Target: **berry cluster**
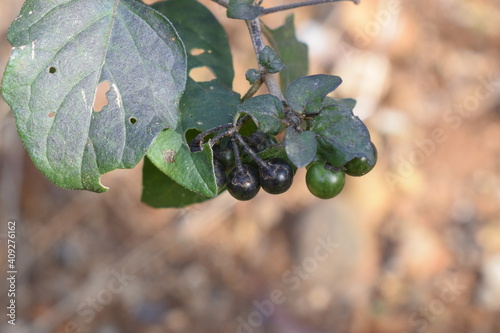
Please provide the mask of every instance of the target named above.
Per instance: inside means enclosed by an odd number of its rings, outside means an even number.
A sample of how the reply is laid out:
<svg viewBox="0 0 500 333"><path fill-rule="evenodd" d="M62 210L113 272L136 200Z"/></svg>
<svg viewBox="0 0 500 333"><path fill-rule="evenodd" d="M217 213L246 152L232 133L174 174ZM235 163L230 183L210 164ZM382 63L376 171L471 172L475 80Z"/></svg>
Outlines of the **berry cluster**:
<svg viewBox="0 0 500 333"><path fill-rule="evenodd" d="M238 134L234 134L229 147L222 149L220 144L214 146L214 169L217 185L220 191L226 186L229 193L236 199L246 201L255 197L261 188L265 191L272 194L280 194L286 192L291 186L293 181L294 171L293 167L286 160L279 158L272 158L265 160L261 159L256 153L262 151L270 145L276 143L275 138L264 134L260 132L256 132L245 138ZM253 160L257 167L250 164L244 164L241 159L239 147L236 140L238 140L243 149ZM230 172L226 175L226 170Z"/></svg>
<svg viewBox="0 0 500 333"><path fill-rule="evenodd" d="M246 201L254 198L262 187L265 191L272 194L280 194L286 192L292 185L294 173L294 169L289 162L281 158L271 158L263 161L254 151L258 152L276 142L270 139L263 140L264 136L260 133L255 133L246 139L252 144L247 144L242 140L242 147L251 156L257 167L251 164L242 164L238 145L234 142L223 150L219 144L214 147L214 170L218 188L222 191L225 187L235 199ZM323 199L330 199L336 196L341 192L345 185L346 175L358 177L367 174L376 165L371 163L365 158L354 158L341 168L334 167L325 161L316 161L307 166L306 181L307 187L314 196ZM372 144L375 154L375 160L377 150Z"/></svg>
<svg viewBox="0 0 500 333"><path fill-rule="evenodd" d="M230 129L222 132L211 139L214 156L213 160L214 172L219 193L225 189L236 199L244 201L254 198L261 189L271 194L280 194L286 192L292 185L295 172L295 167L288 161L282 158L275 157L263 160L258 154L271 146L277 146L277 141L275 137L258 131L246 136ZM335 167L325 161L315 160L307 166L306 183L309 190L314 196L323 199L329 199L338 195L344 187L346 179L346 175L358 177L366 174L374 168L377 158L377 151L372 142L371 144L374 154L375 164L365 157L352 159L342 167ZM206 133L202 133L190 143L191 151L201 150L201 144ZM226 129L228 126L220 126L217 130Z"/></svg>

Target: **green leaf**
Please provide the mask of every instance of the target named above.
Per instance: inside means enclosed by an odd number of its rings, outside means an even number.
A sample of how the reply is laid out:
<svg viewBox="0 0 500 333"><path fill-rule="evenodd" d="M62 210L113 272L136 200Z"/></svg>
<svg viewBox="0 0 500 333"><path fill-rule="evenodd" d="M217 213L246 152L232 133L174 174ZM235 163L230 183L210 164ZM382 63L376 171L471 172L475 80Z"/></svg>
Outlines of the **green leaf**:
<svg viewBox="0 0 500 333"><path fill-rule="evenodd" d="M273 49L272 50L269 46L265 46L263 50L260 52L259 57L259 61L260 65L264 66L266 69L268 73L273 74L277 73L285 69L285 65L282 61L276 54Z"/></svg>
<svg viewBox="0 0 500 333"><path fill-rule="evenodd" d="M324 98L331 92L337 88L342 82L341 77L321 74L319 75L306 76L297 79L290 84L286 91L286 99L289 105L295 112L302 113L318 113L321 109Z"/></svg>
<svg viewBox="0 0 500 333"><path fill-rule="evenodd" d="M229 3L227 11L227 16L228 18L248 20L252 20L258 17L261 13L262 7L254 5L254 0L229 0Z"/></svg>
<svg viewBox="0 0 500 333"><path fill-rule="evenodd" d="M178 105L186 80L186 57L184 47L175 30L166 18L138 1L130 0L105 0L97 1L81 0L67 1L27 0L7 34L13 49L3 80L3 97L13 110L20 136L35 165L56 185L69 189L85 189L101 193L107 189L99 183L101 175L117 168L132 168L140 161L159 132L165 128L175 128L178 122ZM110 89L107 93L108 104L99 113L92 109L98 85L108 81Z"/></svg>
<svg viewBox="0 0 500 333"><path fill-rule="evenodd" d="M187 41L186 46L188 50L188 69L204 66L209 67L218 78L208 82L197 82L188 77L186 88L180 102L181 121L176 130L161 133L155 143L148 152L148 156L158 169L188 190L206 197L212 197L217 195L217 191L213 169L211 148L206 145L202 152L191 153L185 139L186 132L191 129L202 131L212 128L224 123L232 122L237 106L240 102L240 96L230 89L234 76L231 53L228 44L227 35L216 19L203 5L193 0L173 0L156 4L154 8L168 15L172 15L173 21L182 39ZM169 157L175 155L175 162L168 163Z"/></svg>
<svg viewBox="0 0 500 333"><path fill-rule="evenodd" d="M316 136L314 132L310 131L305 131L298 133L293 127L289 127L286 129L285 136L286 152L289 159L295 166L299 168L307 166L314 158L316 154L317 147Z"/></svg>
<svg viewBox="0 0 500 333"><path fill-rule="evenodd" d="M283 117L283 111L284 107L281 101L276 97L267 93L266 95L261 95L248 99L238 106L238 116L242 114L246 114L250 115L257 125L260 130L261 131L267 134L276 135L281 131L282 125L281 120Z"/></svg>
<svg viewBox="0 0 500 333"><path fill-rule="evenodd" d="M196 0L172 0L155 3L151 6L170 19L185 44L188 58L188 69L206 66L210 69L224 87L231 88L234 75L231 52L226 32L211 12L204 6Z"/></svg>
<svg viewBox="0 0 500 333"><path fill-rule="evenodd" d="M194 192L187 190L162 172L145 156L143 168L143 188L141 200L144 203L155 208L180 208L191 204L205 201L209 199Z"/></svg>
<svg viewBox="0 0 500 333"><path fill-rule="evenodd" d="M325 107L333 105L338 105L345 106L351 109L354 109L357 103L355 99L349 98L333 98L328 96L327 95L323 101L323 107Z"/></svg>
<svg viewBox="0 0 500 333"><path fill-rule="evenodd" d="M240 103L240 95L221 84L219 80L213 80L209 82L196 82L189 78L187 83L186 90L181 100L181 125L184 132L193 128L202 131L215 127L222 124L232 122L237 107Z"/></svg>
<svg viewBox="0 0 500 333"><path fill-rule="evenodd" d="M248 69L245 75L246 80L252 85L259 80L261 80L261 75L258 69Z"/></svg>
<svg viewBox="0 0 500 333"><path fill-rule="evenodd" d="M320 152L327 161L334 166L341 167L354 158L367 158L371 163L375 163L369 132L364 123L357 117L353 115L352 110L345 106L333 105L323 109L319 115L315 117L311 124L311 130L317 134L318 147Z"/></svg>
<svg viewBox="0 0 500 333"><path fill-rule="evenodd" d="M156 167L176 182L180 184L187 189L206 197L212 197L217 195L217 188L213 168L212 151L207 143L202 151L194 153L191 152L185 142L184 134L170 129L160 133L151 148L148 152L147 156Z"/></svg>
<svg viewBox="0 0 500 333"><path fill-rule="evenodd" d="M284 25L276 29L272 30L267 28L266 35L269 40L271 45L286 66L286 69L280 72L280 81L282 90L285 91L292 81L308 74L308 48L306 44L298 41L295 34L294 19L294 15L289 15L286 19Z"/></svg>

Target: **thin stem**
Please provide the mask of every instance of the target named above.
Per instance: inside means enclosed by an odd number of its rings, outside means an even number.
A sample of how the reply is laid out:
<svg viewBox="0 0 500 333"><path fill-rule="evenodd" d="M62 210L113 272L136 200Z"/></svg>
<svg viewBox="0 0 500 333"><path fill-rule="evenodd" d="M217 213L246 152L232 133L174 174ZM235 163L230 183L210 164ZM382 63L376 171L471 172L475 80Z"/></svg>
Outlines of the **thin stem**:
<svg viewBox="0 0 500 333"><path fill-rule="evenodd" d="M232 130L227 130L229 131L225 131L215 136L214 138L210 139L210 146L212 147L216 144L222 139L229 136L233 135L234 131Z"/></svg>
<svg viewBox="0 0 500 333"><path fill-rule="evenodd" d="M287 10L306 6L309 6L332 2L349 1L353 2L355 4L359 4L361 0L308 0L310 1L306 1L279 6L268 8L263 9L261 12L261 16L269 14Z"/></svg>
<svg viewBox="0 0 500 333"><path fill-rule="evenodd" d="M216 132L223 129L227 129L233 127L233 124L231 123L227 123L209 129L198 134L192 141L193 142L203 142L203 139L208 135Z"/></svg>
<svg viewBox="0 0 500 333"><path fill-rule="evenodd" d="M247 24L256 55L258 61L260 53L264 48L264 44L262 38L262 33L260 25L260 21L258 18L253 20L246 20ZM285 99L275 78L275 77L270 74L265 74L264 81L269 91L269 93L284 101ZM259 64L259 71L265 72L265 68Z"/></svg>
<svg viewBox="0 0 500 333"><path fill-rule="evenodd" d="M214 2L226 8L227 8L229 4L229 0L211 0Z"/></svg>
<svg viewBox="0 0 500 333"><path fill-rule="evenodd" d="M259 90L263 83L263 79L259 79L252 85L245 95L241 98L241 102L242 102L250 98Z"/></svg>
<svg viewBox="0 0 500 333"><path fill-rule="evenodd" d="M267 165L263 160L262 158L257 155L249 145L245 142L240 134L236 132L234 136L239 142L245 151L245 152L249 154L252 159L261 167L265 168Z"/></svg>
<svg viewBox="0 0 500 333"><path fill-rule="evenodd" d="M242 170L243 168L243 167L239 150L238 146L236 142L235 137L237 134L237 132L235 132L233 136L231 138L231 143L234 154L236 166L237 170Z"/></svg>

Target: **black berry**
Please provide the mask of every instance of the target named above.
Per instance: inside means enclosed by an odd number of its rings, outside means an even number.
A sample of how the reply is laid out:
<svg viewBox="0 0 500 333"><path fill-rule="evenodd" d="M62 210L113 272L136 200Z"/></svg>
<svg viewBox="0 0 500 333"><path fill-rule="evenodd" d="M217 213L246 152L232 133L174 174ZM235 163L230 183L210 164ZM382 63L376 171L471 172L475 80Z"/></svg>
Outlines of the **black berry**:
<svg viewBox="0 0 500 333"><path fill-rule="evenodd" d="M285 160L278 158L273 158L265 161L267 167L261 166L260 169L260 183L263 189L267 192L273 194L280 194L285 192L291 187L293 180L293 168Z"/></svg>
<svg viewBox="0 0 500 333"><path fill-rule="evenodd" d="M243 165L239 168L237 167L232 170L229 174L227 185L227 188L230 194L235 198L239 200L246 201L251 199L256 196L260 189L259 176L258 171L254 167L247 165Z"/></svg>

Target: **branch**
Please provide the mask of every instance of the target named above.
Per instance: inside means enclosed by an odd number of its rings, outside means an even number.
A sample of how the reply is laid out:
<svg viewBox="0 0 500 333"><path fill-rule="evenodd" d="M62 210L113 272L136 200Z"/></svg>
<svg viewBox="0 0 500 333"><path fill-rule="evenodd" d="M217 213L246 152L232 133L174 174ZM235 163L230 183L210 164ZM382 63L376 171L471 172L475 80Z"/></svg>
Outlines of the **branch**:
<svg viewBox="0 0 500 333"><path fill-rule="evenodd" d="M253 20L246 20L247 24L256 55L258 61L260 53L264 48L264 44L262 38L262 33L260 24L260 20L258 18ZM277 82L274 77L270 74L266 74L264 80L265 83L269 91L269 93L277 97L282 101L286 100L285 99ZM265 72L265 68L259 64L259 72Z"/></svg>
<svg viewBox="0 0 500 333"><path fill-rule="evenodd" d="M310 1L306 1L279 6L268 8L263 9L261 12L261 16L273 13L287 10L301 7L314 5L333 2L347 1L351 1L355 4L359 4L361 0L308 0Z"/></svg>
<svg viewBox="0 0 500 333"><path fill-rule="evenodd" d="M227 8L229 4L229 0L211 0L214 2L226 8Z"/></svg>

